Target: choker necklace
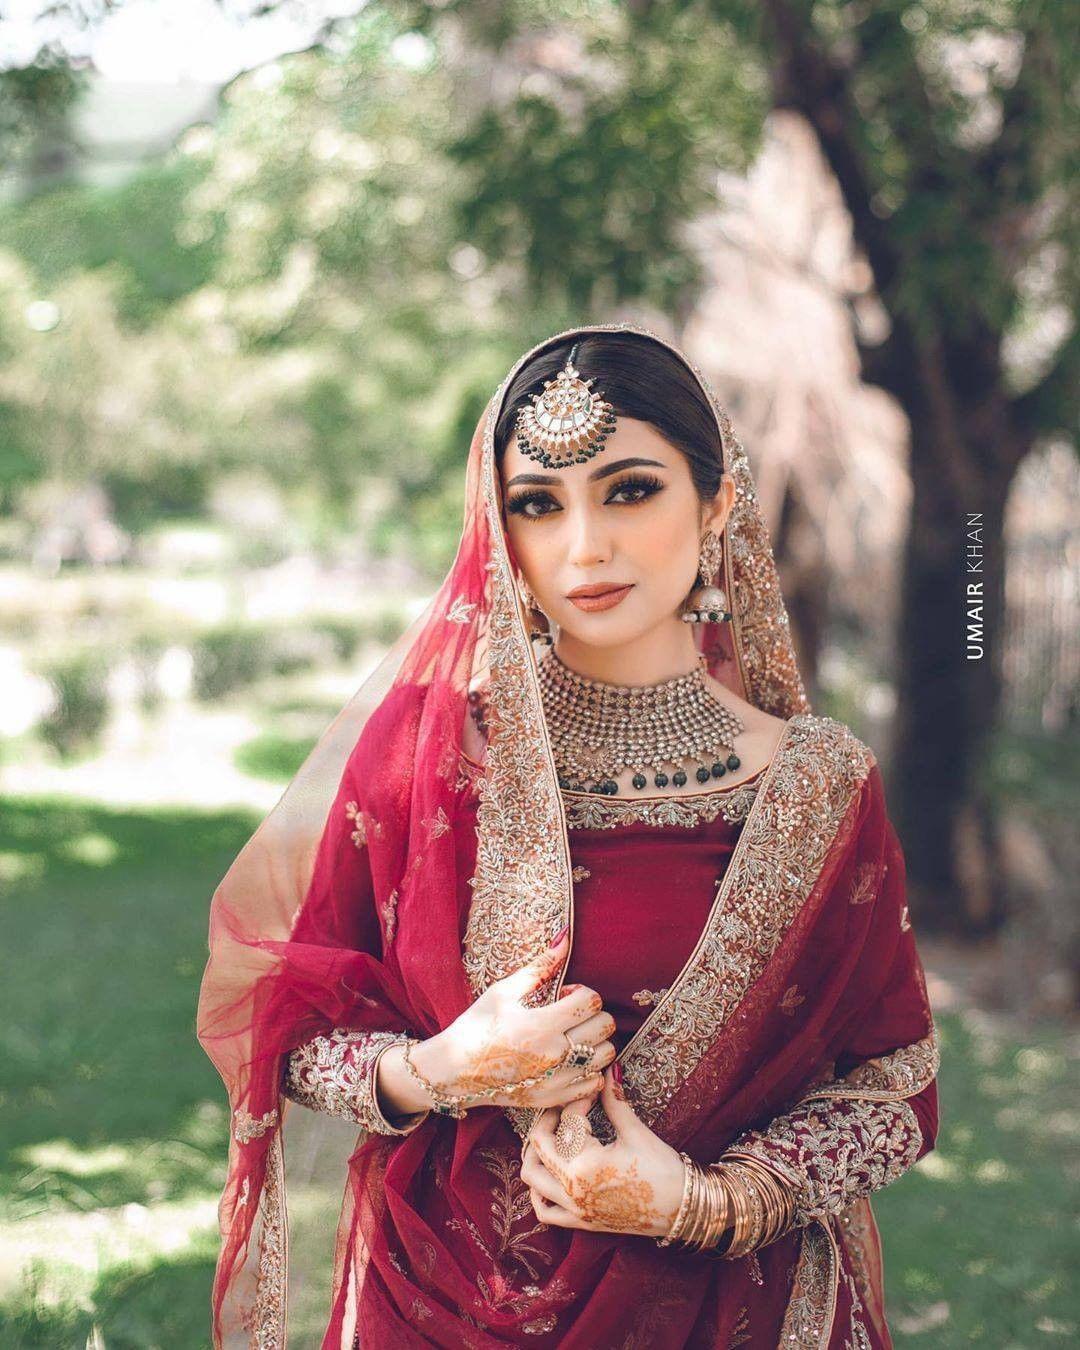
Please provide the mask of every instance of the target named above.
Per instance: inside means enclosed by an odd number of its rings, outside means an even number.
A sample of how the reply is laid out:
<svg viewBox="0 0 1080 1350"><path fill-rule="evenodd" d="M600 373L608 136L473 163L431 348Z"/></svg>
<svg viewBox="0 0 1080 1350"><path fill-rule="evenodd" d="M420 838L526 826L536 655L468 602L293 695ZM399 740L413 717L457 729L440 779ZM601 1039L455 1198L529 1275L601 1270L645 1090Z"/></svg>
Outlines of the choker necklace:
<svg viewBox="0 0 1080 1350"><path fill-rule="evenodd" d="M568 668L550 647L537 665L543 705L561 788L618 796L616 777L623 768L633 768L633 787L641 792L649 785L645 770L651 770L655 787L686 785L685 759L697 760L696 778L701 784L739 768L741 761L731 745L736 735L745 729L742 720L716 698L706 683L704 656L692 671L656 685L623 687L591 680ZM675 766L670 778L663 765Z"/></svg>

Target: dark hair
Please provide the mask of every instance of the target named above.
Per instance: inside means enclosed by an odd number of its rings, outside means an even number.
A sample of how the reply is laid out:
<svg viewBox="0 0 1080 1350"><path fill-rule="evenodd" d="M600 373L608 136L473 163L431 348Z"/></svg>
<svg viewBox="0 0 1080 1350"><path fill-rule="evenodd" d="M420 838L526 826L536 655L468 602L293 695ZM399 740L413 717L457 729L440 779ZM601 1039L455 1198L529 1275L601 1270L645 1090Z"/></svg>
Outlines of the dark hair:
<svg viewBox="0 0 1080 1350"><path fill-rule="evenodd" d="M579 344L574 363L582 378L591 379L616 413L649 423L686 458L699 499L710 502L717 493L724 467L721 439L715 415L696 377L672 350L644 335L624 332L602 332L564 338L535 354L520 370L507 390L495 430L495 462L500 462L513 433L519 409L564 367L576 339Z"/></svg>

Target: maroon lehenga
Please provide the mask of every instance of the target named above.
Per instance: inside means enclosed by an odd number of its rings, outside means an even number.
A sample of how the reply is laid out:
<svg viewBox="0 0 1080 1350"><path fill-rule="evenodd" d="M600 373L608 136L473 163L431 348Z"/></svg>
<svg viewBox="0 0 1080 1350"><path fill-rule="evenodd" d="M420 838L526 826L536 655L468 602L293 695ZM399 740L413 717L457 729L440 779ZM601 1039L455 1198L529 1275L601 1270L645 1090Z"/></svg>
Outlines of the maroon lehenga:
<svg viewBox="0 0 1080 1350"><path fill-rule="evenodd" d="M535 661L515 591L495 485L491 433L509 377L481 420L470 451L465 528L454 568L432 603L391 655L396 669L376 700L353 700L215 894L198 1032L229 1088L234 1124L214 1301L214 1344L286 1345L288 1262L284 1127L294 1114L367 1120L348 1161L323 1348L559 1346L574 1350L747 1346L887 1347L879 1244L868 1196L906 1171L935 1142L937 1047L905 898L903 853L887 816L880 772L871 751L841 723L810 713L792 655L783 605L744 453L706 381L693 367L717 412L728 467L739 486L724 558L736 621L702 636L712 675L786 723L771 764L746 782L671 798L602 798L559 790L542 717ZM665 1141L705 1163L733 1147L762 1159L795 1193L795 1224L774 1242L737 1260L657 1245L650 1237L543 1226L520 1177L520 1146L534 1111L476 1107L459 1121L429 1113L398 1124L382 1117L373 1087L379 1047L398 1036L430 1036L453 1021L485 986L538 954L568 921L572 954L542 998L577 980L599 990L613 1015L627 1098L639 1117ZM483 769L463 756L462 729L479 686L489 714ZM597 1103L589 1122L603 1139L607 1120Z"/></svg>

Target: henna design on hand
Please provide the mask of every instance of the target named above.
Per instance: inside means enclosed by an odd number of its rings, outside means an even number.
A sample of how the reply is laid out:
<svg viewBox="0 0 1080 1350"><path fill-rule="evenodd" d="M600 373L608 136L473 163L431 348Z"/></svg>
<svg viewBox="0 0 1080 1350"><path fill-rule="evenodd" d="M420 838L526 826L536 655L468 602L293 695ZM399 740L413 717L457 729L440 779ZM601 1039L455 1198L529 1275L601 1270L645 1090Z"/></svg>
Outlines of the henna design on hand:
<svg viewBox="0 0 1080 1350"><path fill-rule="evenodd" d="M568 1191L583 1219L610 1231L627 1232L649 1232L660 1219L652 1184L638 1175L636 1163L632 1162L625 1170L609 1165L595 1169L587 1175L575 1179Z"/></svg>
<svg viewBox="0 0 1080 1350"><path fill-rule="evenodd" d="M493 1087L515 1083L523 1079L539 1075L551 1066L554 1061L540 1053L524 1050L517 1046L495 1040L481 1048L465 1071L457 1077L453 1085L453 1090L464 1093L481 1091Z"/></svg>

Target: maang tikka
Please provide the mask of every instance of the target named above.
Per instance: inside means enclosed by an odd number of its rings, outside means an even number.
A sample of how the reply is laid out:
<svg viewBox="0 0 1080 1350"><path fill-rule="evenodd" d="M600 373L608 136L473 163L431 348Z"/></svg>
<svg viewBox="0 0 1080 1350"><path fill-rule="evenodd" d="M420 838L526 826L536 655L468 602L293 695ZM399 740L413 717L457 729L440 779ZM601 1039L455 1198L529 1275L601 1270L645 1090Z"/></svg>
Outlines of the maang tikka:
<svg viewBox="0 0 1080 1350"><path fill-rule="evenodd" d="M585 461L599 452L616 425L614 410L599 391L590 389L593 379L583 380L573 363L580 344L575 342L566 363L553 380L545 381L543 392L532 396L533 406L520 408L514 428L521 452L544 466L557 469Z"/></svg>

